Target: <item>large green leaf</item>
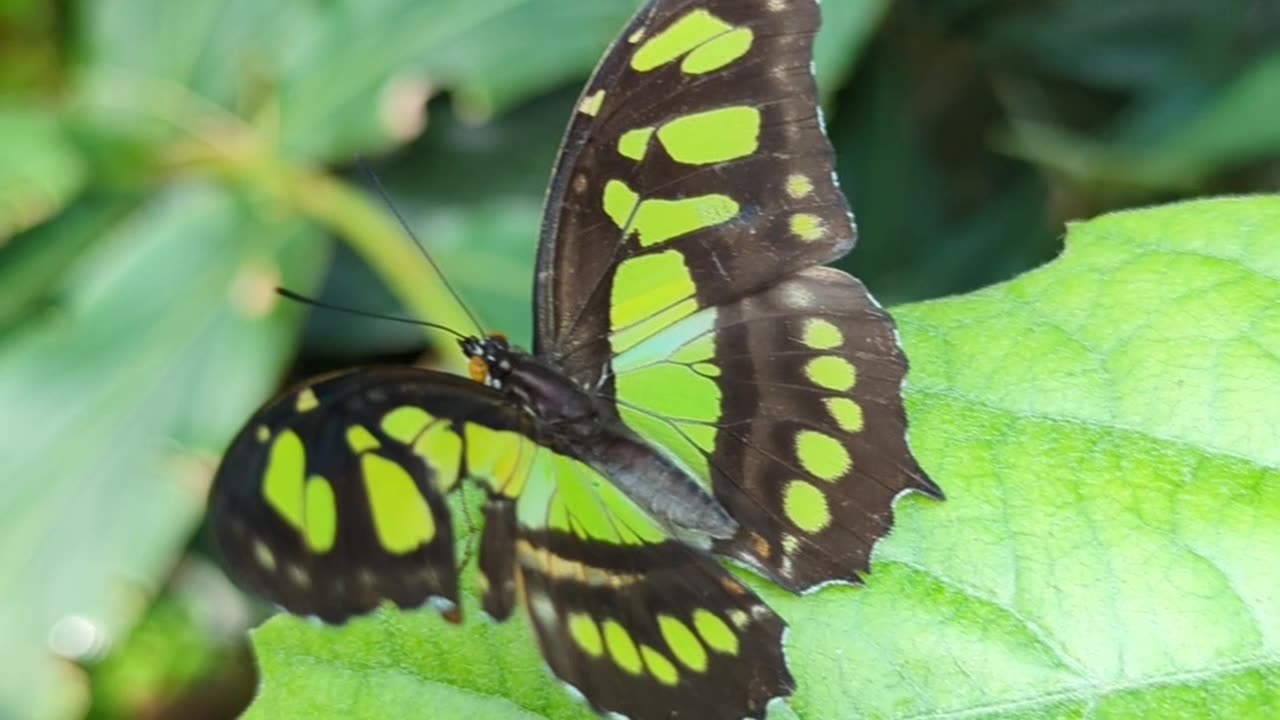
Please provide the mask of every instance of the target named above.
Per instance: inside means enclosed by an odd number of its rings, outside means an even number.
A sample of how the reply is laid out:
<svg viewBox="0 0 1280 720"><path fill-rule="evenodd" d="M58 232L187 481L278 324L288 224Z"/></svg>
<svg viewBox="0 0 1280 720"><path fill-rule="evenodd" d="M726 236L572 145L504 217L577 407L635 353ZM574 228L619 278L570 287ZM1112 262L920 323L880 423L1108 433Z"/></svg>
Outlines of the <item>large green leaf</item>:
<svg viewBox="0 0 1280 720"><path fill-rule="evenodd" d="M914 448L949 496L944 504L911 497L898 504L898 529L876 549L874 571L865 588L831 588L801 599L757 581L767 600L791 621L787 654L801 686L791 708L801 718L924 717L1027 718L1126 717L1274 717L1280 703L1280 504L1280 404L1273 401L1280 382L1280 198L1208 201L1109 216L1071 228L1064 256L1042 269L973 295L901 308L897 313L913 365L908 394ZM250 717L402 717L408 708L433 708L432 717L588 718L545 672L523 622L496 626L479 619L472 603L468 626L452 627L430 613L383 612L335 630L280 616L254 634L264 680Z"/></svg>
<svg viewBox="0 0 1280 720"><path fill-rule="evenodd" d="M89 659L116 641L145 606L201 516L208 480L224 442L268 391L289 350L297 309L271 314L275 281L306 289L313 285L327 246L308 226L290 220L264 219L246 209L245 201L207 186L187 186L160 193L111 228L60 277L52 306L0 337L0 551L0 633L6 649L0 661L0 717L40 718L70 716L85 699L70 681L78 673L54 654L73 660Z"/></svg>

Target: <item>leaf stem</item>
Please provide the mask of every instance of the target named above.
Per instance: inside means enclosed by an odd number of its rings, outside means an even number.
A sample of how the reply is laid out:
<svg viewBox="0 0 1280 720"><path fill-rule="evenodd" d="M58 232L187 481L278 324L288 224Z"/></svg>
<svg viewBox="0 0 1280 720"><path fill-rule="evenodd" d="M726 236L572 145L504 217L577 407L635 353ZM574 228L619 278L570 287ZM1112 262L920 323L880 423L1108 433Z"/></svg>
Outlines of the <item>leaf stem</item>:
<svg viewBox="0 0 1280 720"><path fill-rule="evenodd" d="M463 309L444 287L411 239L374 197L325 172L300 168L269 154L242 147L231 151L226 143L217 148L201 145L184 146L179 166L199 168L234 184L245 186L279 200L290 209L337 235L363 259L415 316L466 332L472 327ZM455 337L441 330L425 329L433 345L442 349L436 364L447 370L459 372L465 370L462 355L452 351Z"/></svg>

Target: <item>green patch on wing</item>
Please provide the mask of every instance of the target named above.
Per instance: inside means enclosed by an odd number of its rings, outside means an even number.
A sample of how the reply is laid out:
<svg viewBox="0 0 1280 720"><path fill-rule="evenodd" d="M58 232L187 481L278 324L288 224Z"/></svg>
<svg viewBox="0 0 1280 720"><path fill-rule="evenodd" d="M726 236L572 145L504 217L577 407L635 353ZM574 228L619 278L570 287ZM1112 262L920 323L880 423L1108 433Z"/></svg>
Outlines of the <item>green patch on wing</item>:
<svg viewBox="0 0 1280 720"><path fill-rule="evenodd" d="M530 467L527 484L517 503L517 518L523 527L535 530L547 529L570 533L582 539L613 545L637 545L661 542L667 534L628 498L602 476L580 461L544 449L539 450Z"/></svg>
<svg viewBox="0 0 1280 720"><path fill-rule="evenodd" d="M722 393L714 379L719 373L713 362L716 309L708 307L625 350L612 361L619 414L625 423L643 437L669 450L694 477L709 485L710 477L707 455L714 447L717 429L714 424L720 417Z"/></svg>

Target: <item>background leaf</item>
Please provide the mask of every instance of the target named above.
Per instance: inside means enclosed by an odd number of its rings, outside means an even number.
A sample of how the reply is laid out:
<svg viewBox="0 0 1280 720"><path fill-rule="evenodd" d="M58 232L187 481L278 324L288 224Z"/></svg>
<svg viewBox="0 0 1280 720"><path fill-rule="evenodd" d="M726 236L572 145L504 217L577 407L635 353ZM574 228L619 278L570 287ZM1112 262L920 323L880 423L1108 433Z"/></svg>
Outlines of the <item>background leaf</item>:
<svg viewBox="0 0 1280 720"><path fill-rule="evenodd" d="M52 112L26 107L5 107L0 104L0 157L5 159L0 165L0 245L17 232L37 224L57 212L79 189L85 178L86 170L80 157L66 136L60 119Z"/></svg>
<svg viewBox="0 0 1280 720"><path fill-rule="evenodd" d="M1193 187L1204 182L1218 168L1247 162L1255 157L1280 153L1280 129L1267 118L1280 106L1280 52L1273 52L1249 67L1185 122L1145 142L1092 142L1068 132L1031 123L1018 126L1008 144L1011 149L1060 172L1092 182L1136 188Z"/></svg>
<svg viewBox="0 0 1280 720"><path fill-rule="evenodd" d="M267 315L275 300L272 288L281 278L303 287L323 259L322 246L307 228L289 224L247 222L235 198L211 187L174 188L120 222L69 270L42 322L24 324L0 343L0 456L3 462L0 509L9 519L0 530L0 633L9 648L0 662L0 715L25 718L57 713L47 703L67 702L67 690L53 691L54 679L66 674L45 648L74 659L92 657L141 613L198 519L220 446L265 391L288 351L287 337L298 313Z"/></svg>
<svg viewBox="0 0 1280 720"><path fill-rule="evenodd" d="M179 127L191 133L190 121L206 115L211 122L248 121L274 136L286 157L313 161L346 157L413 137L421 128L417 107L429 92L452 88L470 101L472 116L486 117L593 66L608 41L639 4L638 0L608 0L584 6L559 0L479 0L463 3L446 0L339 0L322 6L303 0L285 0L267 5L247 0L203 0L178 6L159 0L110 0L88 5L89 29L82 51L88 60L82 94L96 115L123 123L147 122L160 134ZM549 45L539 40L554 32L563 41ZM153 19L146 27L135 22L140 16Z"/></svg>

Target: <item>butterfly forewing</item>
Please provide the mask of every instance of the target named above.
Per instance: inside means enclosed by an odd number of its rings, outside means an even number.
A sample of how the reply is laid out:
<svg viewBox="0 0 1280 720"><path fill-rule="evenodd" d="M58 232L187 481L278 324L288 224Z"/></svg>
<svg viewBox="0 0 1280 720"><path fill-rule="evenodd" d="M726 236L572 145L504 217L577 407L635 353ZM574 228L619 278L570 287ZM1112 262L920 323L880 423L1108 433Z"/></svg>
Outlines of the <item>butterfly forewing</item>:
<svg viewBox="0 0 1280 720"><path fill-rule="evenodd" d="M705 0L652 2L625 29L589 83L568 132L550 192L538 263L537 350L589 385L598 377L606 358L701 308L729 302L766 286L793 271L841 256L855 240L846 202L833 182L833 153L823 133L811 65L813 38L820 20L814 0Z"/></svg>
<svg viewBox="0 0 1280 720"><path fill-rule="evenodd" d="M497 393L457 377L408 367L348 372L288 391L256 414L234 440L215 477L210 498L210 516L216 539L233 574L247 587L294 613L339 622L389 601L403 607L416 607L435 597L457 605L458 589L452 522L444 496L454 488L465 467L468 428L516 434L526 420Z"/></svg>

